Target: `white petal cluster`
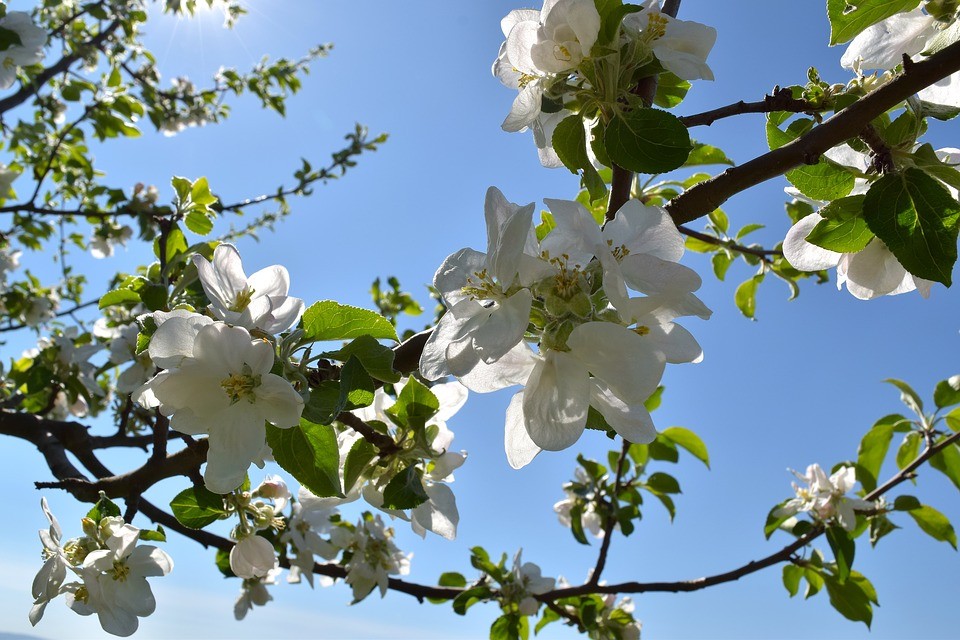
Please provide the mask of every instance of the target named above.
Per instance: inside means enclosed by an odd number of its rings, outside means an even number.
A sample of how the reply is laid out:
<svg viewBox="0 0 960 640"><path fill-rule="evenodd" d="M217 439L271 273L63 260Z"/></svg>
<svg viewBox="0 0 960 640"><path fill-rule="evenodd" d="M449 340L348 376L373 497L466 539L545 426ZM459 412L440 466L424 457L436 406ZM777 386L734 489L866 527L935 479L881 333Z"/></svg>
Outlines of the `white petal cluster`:
<svg viewBox="0 0 960 640"><path fill-rule="evenodd" d="M193 258L204 290L211 303L209 310L213 315L233 326L239 326L251 331L256 329L270 335L281 333L296 323L305 308L302 299L288 296L289 276L285 266L274 265L258 271L248 278L244 273L239 253L233 245L221 244L215 249L212 262L198 255Z"/></svg>
<svg viewBox="0 0 960 640"><path fill-rule="evenodd" d="M648 45L656 58L664 68L684 80L714 80L714 74L705 61L716 41L717 31L712 27L692 21L679 20L661 12L659 0L648 0L642 5L644 10L625 16L623 24L628 38L633 38Z"/></svg>
<svg viewBox="0 0 960 640"><path fill-rule="evenodd" d="M19 68L35 64L41 61L44 56L44 47L47 41L47 34L43 29L34 24L28 13L19 11L9 11L0 21L0 28L15 32L20 37L21 45L15 44L0 52L0 90L8 89L13 85ZM5 198L6 191L0 195Z"/></svg>
<svg viewBox="0 0 960 640"><path fill-rule="evenodd" d="M301 576L305 576L312 588L314 582L313 567L316 555L328 561L334 559L342 550L323 537L332 531L331 516L337 513L336 506L344 501L336 498L319 498L302 486L298 494L298 500L291 505L291 515L281 540L292 545L294 553L291 563L291 573L288 577L289 582L299 582ZM333 582L321 575L321 586L327 586Z"/></svg>
<svg viewBox="0 0 960 640"><path fill-rule="evenodd" d="M922 59L921 54L940 32L951 25L952 21L941 21L926 13L919 7L911 11L896 14L869 27L857 35L852 41L841 58L841 66L852 70L867 69L890 70L901 64L905 55L916 60ZM955 73L918 92L919 97L927 102L952 107L960 107L960 73Z"/></svg>
<svg viewBox="0 0 960 640"><path fill-rule="evenodd" d="M42 617L47 603L62 593L69 608L82 615L97 614L103 630L117 636L129 636L137 630L140 617L150 616L157 606L147 578L166 575L173 569L173 561L165 552L152 545L137 545L141 531L118 517L105 517L98 523L85 519L84 528L88 535L68 541L61 547L62 530L43 498L41 505L50 525L47 531L40 530L45 562L33 583L34 605L28 617L34 626ZM80 580L65 584L67 569L71 570Z"/></svg>
<svg viewBox="0 0 960 640"><path fill-rule="evenodd" d="M828 477L818 464L813 464L807 467L806 473L802 475L795 471L792 472L807 486L793 484L796 497L788 501L776 512L782 516L805 512L811 513L817 520L824 522L834 520L847 531L852 531L856 525L856 517L855 510L864 510L874 508L873 503L862 499L845 497L856 485L856 476L854 467L842 467Z"/></svg>
<svg viewBox="0 0 960 640"><path fill-rule="evenodd" d="M298 425L304 404L303 399L287 380L271 372L275 357L273 345L264 339L254 339L246 329L215 321L205 316L183 312L171 312L160 324L151 339L149 353L151 360L163 370L139 389L136 395L136 401L146 408L159 408L164 415L171 416L172 429L191 435L208 434L209 448L204 478L207 488L216 493L228 493L241 484L251 463L261 459L265 445L265 421L283 429Z"/></svg>
<svg viewBox="0 0 960 640"><path fill-rule="evenodd" d="M699 362L703 353L692 335L673 321L682 315L709 317L710 312L694 294L702 281L693 271L678 264L684 241L664 209L629 201L602 231L591 215L580 203L547 199L556 227L538 244L531 222L533 204L523 207L507 202L499 191L491 187L486 202L488 253L464 249L448 257L433 280L448 308L424 348L420 372L430 380L453 374L472 391L489 392L516 384L524 385L507 410L505 447L510 465L520 469L542 450L561 450L577 442L584 429L592 406L615 432L631 442L651 442L657 434L643 403L658 387L666 363ZM631 298L629 288L647 295Z"/></svg>
<svg viewBox="0 0 960 640"><path fill-rule="evenodd" d="M377 586L382 596L386 594L390 575L405 575L409 573L411 554L406 554L397 548L393 540L393 530L385 527L381 517L365 514L355 528L337 527L331 535L331 542L345 551L349 558L344 565L347 571L346 581L352 588L354 601L359 601L366 597Z"/></svg>
<svg viewBox="0 0 960 640"><path fill-rule="evenodd" d="M249 611L255 606L263 606L273 599L266 586L276 584L276 579L283 569L277 568L263 577L244 579L241 588L241 592L234 604L234 618L239 621L244 619Z"/></svg>
<svg viewBox="0 0 960 640"><path fill-rule="evenodd" d="M553 589L556 584L556 579L542 576L540 567L534 563L530 562L523 563L521 559L522 550L519 550L515 556L511 571L506 577L500 588L501 597L504 604L511 603L517 604L520 614L526 616L535 615L539 607L539 602L534 596L544 594Z"/></svg>
<svg viewBox="0 0 960 640"><path fill-rule="evenodd" d="M576 482L590 489L576 492L565 487L565 498L555 503L553 508L561 524L569 529L572 525L571 511L576 506L581 506L581 521L583 529L589 531L594 537L603 538L605 534L602 518L596 510L596 492L593 486L596 482L587 474L581 466L575 470ZM616 529L620 524L615 524Z"/></svg>

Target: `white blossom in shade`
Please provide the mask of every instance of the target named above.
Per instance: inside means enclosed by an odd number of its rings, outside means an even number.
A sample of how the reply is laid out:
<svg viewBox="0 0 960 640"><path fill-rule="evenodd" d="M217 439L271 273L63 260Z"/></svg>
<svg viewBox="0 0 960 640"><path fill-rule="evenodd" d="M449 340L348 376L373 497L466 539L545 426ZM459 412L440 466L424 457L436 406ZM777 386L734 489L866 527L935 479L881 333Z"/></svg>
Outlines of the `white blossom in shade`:
<svg viewBox="0 0 960 640"><path fill-rule="evenodd" d="M234 616L237 621L243 620L249 611L253 610L253 606L264 606L273 599L266 586L276 584L276 579L283 570L278 567L262 577L245 579L242 583L241 592L234 605Z"/></svg>
<svg viewBox="0 0 960 640"><path fill-rule="evenodd" d="M39 535L43 548L42 554L45 559L44 563L34 580L32 587L32 595L36 598L29 614L29 620L34 627L42 618L46 606L48 602L59 595L66 576L66 571L69 564L61 546L62 530L56 518L50 510L45 498L41 498L41 507L49 523L49 528L45 530L41 529Z"/></svg>
<svg viewBox="0 0 960 640"><path fill-rule="evenodd" d="M521 557L523 550L519 550L515 556L511 571L500 586L501 597L505 603L517 603L520 614L526 616L535 615L539 607L539 601L533 596L545 594L556 586L556 579L542 576L540 567L534 563L529 562L523 563Z"/></svg>
<svg viewBox="0 0 960 640"><path fill-rule="evenodd" d="M0 21L0 28L15 32L20 38L21 44L15 44L0 52L0 90L5 90L12 86L16 78L18 68L35 64L41 61L45 55L43 50L47 40L47 33L41 28L34 24L28 13L19 11L9 11Z"/></svg>
<svg viewBox="0 0 960 640"><path fill-rule="evenodd" d="M120 328L115 338L109 343L110 361L115 364L133 363L119 375L116 386L117 391L125 394L134 392L150 379L154 374L156 369L147 351L137 354L137 343L140 327L135 323L131 323Z"/></svg>
<svg viewBox="0 0 960 640"><path fill-rule="evenodd" d="M615 638L619 640L640 640L642 624L633 617L635 606L631 598L625 596L617 603L615 594L608 594L603 596L604 606L597 617L595 628L588 631L587 637L593 640L609 640Z"/></svg>
<svg viewBox="0 0 960 640"><path fill-rule="evenodd" d="M256 535L249 535L236 543L231 550L229 555L230 567L234 574L241 578L247 579L264 577L278 567L278 559L273 545L263 537Z"/></svg>
<svg viewBox="0 0 960 640"><path fill-rule="evenodd" d="M498 189L491 187L487 192L485 205L488 239L487 254L465 248L449 256L434 275L434 286L439 290L448 309L426 343L420 362L420 370L426 379L433 380L449 375L461 375L473 369L479 360L488 364L499 359L521 342L528 323L532 299L530 290L522 287L538 278L546 264L537 257L535 232L532 226L533 203L522 207L507 201Z"/></svg>
<svg viewBox="0 0 960 640"><path fill-rule="evenodd" d="M212 263L199 255L193 257L204 291L211 302L210 309L215 316L234 326L240 326L250 330L257 329L272 335L288 329L296 323L305 308L301 299L288 296L289 276L285 267L278 265L270 266L255 273L248 278L244 273L239 253L233 245L221 244L215 249Z"/></svg>
<svg viewBox="0 0 960 640"><path fill-rule="evenodd" d="M661 12L659 0L647 0L643 5L643 10L626 16L623 21L624 28L629 37L636 38L650 47L654 55L664 68L684 80L714 80L714 75L706 60L717 38L717 31L712 27L692 21L679 20Z"/></svg>
<svg viewBox="0 0 960 640"><path fill-rule="evenodd" d="M302 486L298 494L298 501L292 504L292 512L286 529L281 536L281 540L292 545L295 552L291 562L291 572L288 576L289 582L300 582L300 576L305 576L312 588L314 584L313 566L315 554L326 560L332 560L339 554L340 548L320 536L330 533L331 527L330 517L337 513L336 505L338 500L327 498L319 498ZM321 587L333 583L324 576L320 576Z"/></svg>
<svg viewBox="0 0 960 640"><path fill-rule="evenodd" d="M873 238L864 250L856 253L838 253L810 243L805 239L816 225L825 218L816 213L812 213L804 217L791 227L783 242L784 257L793 267L801 271L815 271L837 267L837 289L845 284L848 291L858 299L867 300L886 295L896 295L916 290L925 298L929 297L932 282L909 273L879 238Z"/></svg>
<svg viewBox="0 0 960 640"><path fill-rule="evenodd" d="M565 489L565 498L555 503L553 508L561 524L569 529L572 525L571 511L575 505L581 505L581 524L584 529L590 531L592 535L598 538L603 538L605 533L601 516L596 511L596 494L593 489L594 481L581 466L575 469L576 482L590 489L581 493L576 493L570 489Z"/></svg>
<svg viewBox="0 0 960 640"><path fill-rule="evenodd" d="M83 587L75 590L68 602L72 609L82 615L97 613L101 626L109 633L120 636L129 636L137 630L139 623L138 618L151 615L157 606L147 578L166 575L173 569L173 562L167 553L152 545L137 546L140 529L124 523L119 517L102 520L99 527L109 533L105 540L106 549L93 550L87 555L78 573L83 581Z"/></svg>
<svg viewBox="0 0 960 640"><path fill-rule="evenodd" d="M209 449L204 477L207 488L216 493L227 493L241 484L251 463L262 458L265 445L265 421L282 429L298 425L305 402L288 381L270 372L274 362L274 349L268 341L252 339L246 329L228 326L198 315L168 317L157 329L151 339L149 354L155 365L165 369L137 391L136 400L146 408L158 407L164 415L171 416L171 428L191 435L208 434Z"/></svg>
<svg viewBox="0 0 960 640"><path fill-rule="evenodd" d="M13 196L12 182L21 174L18 171L8 168L8 166L0 162L0 200Z"/></svg>
<svg viewBox="0 0 960 640"><path fill-rule="evenodd" d="M352 555L345 565L347 572L346 582L351 586L355 602L362 600L377 586L382 596L386 594L390 575L408 575L412 554L405 554L397 548L393 540L393 530L385 527L380 517L365 514L357 524L355 531L349 533L345 527L337 527L332 542L343 549L350 551Z"/></svg>
<svg viewBox="0 0 960 640"><path fill-rule="evenodd" d="M57 293L52 291L45 294L40 293L31 297L22 312L21 317L24 323L30 327L37 327L44 322L55 317L56 313L59 308L60 299Z"/></svg>
<svg viewBox="0 0 960 640"><path fill-rule="evenodd" d="M793 470L793 474L807 486L792 484L797 497L786 502L777 512L778 516L794 515L800 512L809 512L817 519L824 522L835 520L847 531L852 531L856 525L856 510L869 510L875 506L872 502L857 498L846 497L856 484L856 476L854 467L843 466L828 477L818 464L813 464L807 467L806 473L802 475Z"/></svg>
<svg viewBox="0 0 960 640"><path fill-rule="evenodd" d="M96 231L88 244L88 249L93 257L99 259L110 257L114 254L116 243L126 247L126 243L132 236L132 230L128 225L118 226L110 226L108 225Z"/></svg>

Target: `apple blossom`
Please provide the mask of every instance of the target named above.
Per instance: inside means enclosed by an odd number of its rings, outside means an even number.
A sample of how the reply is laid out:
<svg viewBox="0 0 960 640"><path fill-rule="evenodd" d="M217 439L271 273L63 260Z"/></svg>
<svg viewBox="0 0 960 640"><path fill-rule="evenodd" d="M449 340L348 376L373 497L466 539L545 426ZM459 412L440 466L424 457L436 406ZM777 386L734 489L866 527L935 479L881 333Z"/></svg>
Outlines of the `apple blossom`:
<svg viewBox="0 0 960 640"><path fill-rule="evenodd" d="M6 164L0 163L0 201L14 195L12 185L13 181L20 175L20 172L9 168Z"/></svg>
<svg viewBox="0 0 960 640"><path fill-rule="evenodd" d="M249 535L236 543L232 548L229 555L230 567L234 574L241 578L247 579L264 577L278 567L278 560L273 546L266 538L256 535Z"/></svg>
<svg viewBox="0 0 960 640"><path fill-rule="evenodd" d="M500 589L501 597L504 603L515 603L521 615L535 615L539 607L539 603L534 596L543 594L553 589L556 583L554 578L543 577L539 566L531 562L523 563L521 559L522 549L515 555L512 569L503 582Z"/></svg>
<svg viewBox="0 0 960 640"><path fill-rule="evenodd" d="M382 597L387 593L389 575L407 575L409 571L411 554L405 554L397 548L393 540L393 530L385 527L380 517L365 514L352 531L342 526L335 529L330 541L350 554L350 558L344 564L347 571L346 583L351 586L355 602L364 599L374 588L378 587Z"/></svg>
<svg viewBox="0 0 960 640"><path fill-rule="evenodd" d="M61 546L62 530L56 518L50 510L45 497L41 499L41 507L50 525L48 529L39 531L40 540L43 546L43 554L45 561L33 582L32 591L35 601L28 618L33 626L42 618L47 603L58 595L66 576L66 571L69 565Z"/></svg>
<svg viewBox="0 0 960 640"><path fill-rule="evenodd" d="M268 341L252 339L246 329L228 326L198 315L169 317L159 326L151 339L149 353L155 364L166 369L142 386L136 394L137 401L146 408L158 407L164 415L171 416L171 428L190 435L208 434L209 449L204 477L207 488L216 493L228 493L240 485L250 464L261 457L265 444L265 421L282 429L298 425L304 404L303 399L286 380L270 372L274 362L274 349Z"/></svg>
<svg viewBox="0 0 960 640"><path fill-rule="evenodd" d="M714 80L714 74L705 61L717 39L717 31L712 27L692 21L679 20L661 12L659 0L648 0L642 5L644 10L626 16L623 21L624 29L628 35L648 45L657 59L665 69L683 80Z"/></svg>
<svg viewBox="0 0 960 640"><path fill-rule="evenodd" d="M291 562L291 572L288 576L289 582L299 582L301 575L306 577L312 588L314 582L313 567L315 554L326 560L331 560L339 554L340 548L320 536L331 531L332 526L330 518L337 513L336 505L338 498L319 498L301 485L298 495L298 501L291 503L292 512L287 525L281 536L283 542L291 544L295 552ZM326 586L332 583L324 576L320 576L321 585Z"/></svg>
<svg viewBox="0 0 960 640"><path fill-rule="evenodd" d="M244 579L241 586L241 592L234 605L234 616L237 621L243 620L248 612L252 610L254 606L264 606L273 599L266 586L276 584L276 579L283 570L278 567L262 577Z"/></svg>
<svg viewBox="0 0 960 640"><path fill-rule="evenodd" d="M43 29L35 25L28 13L20 11L9 11L0 21L0 28L14 32L20 39L20 44L12 44L0 53L0 90L5 90L12 86L16 78L18 68L35 64L41 61L45 55L43 50L47 40L47 34Z"/></svg>
<svg viewBox="0 0 960 640"><path fill-rule="evenodd" d="M301 299L288 296L289 277L287 269L277 264L261 270L248 277L244 273L239 253L232 244L220 244L214 251L212 263L199 255L193 256L204 291L211 302L210 311L217 317L234 326L240 326L250 330L258 329L270 335L281 333L294 325L303 311L305 305Z"/></svg>
<svg viewBox="0 0 960 640"><path fill-rule="evenodd" d="M872 502L856 498L849 498L845 495L850 492L856 483L855 468L846 466L842 467L828 477L818 464L811 464L803 475L793 471L797 478L806 483L805 487L792 483L798 497L788 500L777 512L778 516L793 515L799 512L810 512L817 520L824 521L835 520L847 531L853 531L856 525L856 517L855 510L868 510L875 506Z"/></svg>

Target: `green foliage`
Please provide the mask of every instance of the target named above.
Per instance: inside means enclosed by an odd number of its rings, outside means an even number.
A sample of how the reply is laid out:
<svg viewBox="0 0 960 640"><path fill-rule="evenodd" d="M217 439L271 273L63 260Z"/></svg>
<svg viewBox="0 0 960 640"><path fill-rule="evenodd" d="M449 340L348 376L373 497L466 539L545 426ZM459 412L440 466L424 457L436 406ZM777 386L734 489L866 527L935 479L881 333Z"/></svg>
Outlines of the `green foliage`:
<svg viewBox="0 0 960 640"><path fill-rule="evenodd" d="M764 273L760 273L745 281L738 286L735 292L735 302L737 307L746 318L755 319L756 305L756 294L759 284L764 280Z"/></svg>
<svg viewBox="0 0 960 640"><path fill-rule="evenodd" d="M271 448L276 462L299 482L319 497L343 496L340 484L339 469L340 464L336 433L332 426L314 424L302 418L299 426L283 429L267 424L267 443Z"/></svg>
<svg viewBox="0 0 960 640"><path fill-rule="evenodd" d="M221 518L227 517L228 513L224 505L223 497L210 491L202 486L193 486L182 491L175 496L170 503L172 512L179 522L185 526L194 529L201 529Z"/></svg>
<svg viewBox="0 0 960 640"><path fill-rule="evenodd" d="M98 524L103 518L112 517L118 517L122 514L119 508L114 502L112 502L102 491L98 500L85 516Z"/></svg>
<svg viewBox="0 0 960 640"><path fill-rule="evenodd" d="M604 137L605 148L611 160L618 165L628 170L640 173L662 173L678 168L685 163L693 147L687 130L676 117L667 112L648 108L637 108L614 117L608 125Z"/></svg>
<svg viewBox="0 0 960 640"><path fill-rule="evenodd" d="M392 418L397 425L406 428L423 428L429 419L435 416L440 407L439 401L430 389L415 379L411 377L398 395L396 403L386 410L387 414Z"/></svg>
<svg viewBox="0 0 960 640"><path fill-rule="evenodd" d="M365 334L355 339L337 351L325 352L322 357L346 362L356 358L370 376L383 382L394 383L400 381L401 375L392 368L395 356L393 350L377 342L374 336ZM389 326L391 331L395 330L383 317L377 316Z"/></svg>
<svg viewBox="0 0 960 640"><path fill-rule="evenodd" d="M582 171L582 180L584 187L588 190L591 200L601 200L606 194L606 185L593 165L587 152L587 143L583 120L579 114L574 114L561 121L557 126L553 134L552 143L557 154L563 164L574 174Z"/></svg>
<svg viewBox="0 0 960 640"><path fill-rule="evenodd" d="M304 339L308 341L347 340L366 335L376 339L386 339L399 341L394 326L385 318L376 312L335 302L331 300L315 302L305 311L301 322L304 333Z"/></svg>
<svg viewBox="0 0 960 640"><path fill-rule="evenodd" d="M422 472L414 465L410 465L393 477L384 489L383 494L384 501L383 506L390 509L412 509L429 500L423 486Z"/></svg>
<svg viewBox="0 0 960 640"><path fill-rule="evenodd" d="M885 175L872 184L864 201L864 216L872 232L883 241L904 267L914 275L950 286L952 269L957 257L957 240L960 229L960 205L943 185L920 169L908 168L901 173Z"/></svg>
<svg viewBox="0 0 960 640"><path fill-rule="evenodd" d="M913 9L920 4L920 0L863 0L853 3L846 0L827 0L827 12L831 27L830 46L840 44L848 41L868 27L895 14Z"/></svg>

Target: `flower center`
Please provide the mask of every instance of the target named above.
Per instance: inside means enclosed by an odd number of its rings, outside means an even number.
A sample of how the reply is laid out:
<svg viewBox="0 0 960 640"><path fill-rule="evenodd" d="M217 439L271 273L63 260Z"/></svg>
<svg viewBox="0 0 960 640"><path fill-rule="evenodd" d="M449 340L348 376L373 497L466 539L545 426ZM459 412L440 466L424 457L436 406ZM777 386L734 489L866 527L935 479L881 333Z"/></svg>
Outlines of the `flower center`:
<svg viewBox="0 0 960 640"><path fill-rule="evenodd" d="M646 34L648 41L654 41L664 36L668 21L666 17L659 13L655 13L651 12L648 16L648 26Z"/></svg>
<svg viewBox="0 0 960 640"><path fill-rule="evenodd" d="M81 586L76 589L74 596L75 600L81 602L85 604L89 602L89 593L85 586Z"/></svg>
<svg viewBox="0 0 960 640"><path fill-rule="evenodd" d="M255 292L253 288L247 286L237 293L234 304L227 309L234 312L243 312L249 305Z"/></svg>
<svg viewBox="0 0 960 640"><path fill-rule="evenodd" d="M254 391L261 383L261 375L252 375L252 371L249 366L245 364L241 373L234 373L221 380L220 384L231 400L231 404L235 404L241 400L245 399L252 404L256 398Z"/></svg>
<svg viewBox="0 0 960 640"><path fill-rule="evenodd" d="M115 561L113 565L113 569L109 572L112 576L114 580L121 582L125 582L129 576L130 570L128 566L123 561Z"/></svg>

